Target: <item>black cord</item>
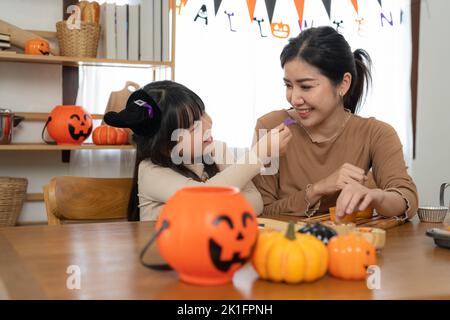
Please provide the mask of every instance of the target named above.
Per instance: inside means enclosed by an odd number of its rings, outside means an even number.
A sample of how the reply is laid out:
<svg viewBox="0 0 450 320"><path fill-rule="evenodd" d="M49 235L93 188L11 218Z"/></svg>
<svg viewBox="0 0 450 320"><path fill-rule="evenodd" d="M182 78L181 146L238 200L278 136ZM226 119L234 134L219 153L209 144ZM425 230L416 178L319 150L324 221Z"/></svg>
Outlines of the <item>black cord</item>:
<svg viewBox="0 0 450 320"><path fill-rule="evenodd" d="M152 264L144 262L144 256L148 249L162 232L169 227L169 223L167 220L163 220L160 229L154 233L140 253L140 261L142 265L148 268L156 270L164 271L173 270L168 264Z"/></svg>

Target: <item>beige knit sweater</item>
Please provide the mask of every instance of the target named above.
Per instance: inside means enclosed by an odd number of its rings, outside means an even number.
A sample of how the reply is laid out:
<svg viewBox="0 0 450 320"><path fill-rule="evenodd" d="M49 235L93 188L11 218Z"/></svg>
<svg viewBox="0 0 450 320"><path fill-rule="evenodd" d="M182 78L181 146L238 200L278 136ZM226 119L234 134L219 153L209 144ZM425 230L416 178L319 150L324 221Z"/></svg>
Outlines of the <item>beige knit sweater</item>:
<svg viewBox="0 0 450 320"><path fill-rule="evenodd" d="M140 220L145 220L156 221L163 206L172 195L178 190L184 187L193 186L231 186L239 188L241 192L249 202L258 215L262 213L263 207L262 199L260 194L252 182L252 178L259 174L261 168L261 164L245 164L239 159L235 159L232 152L221 142L215 141L216 148L222 148L224 159L216 162L220 172L213 177L209 178L204 170L203 164L190 164L185 166L205 182L199 182L178 173L169 168L162 167L154 164L148 160L142 161L139 166L138 179L138 190L140 213Z"/></svg>

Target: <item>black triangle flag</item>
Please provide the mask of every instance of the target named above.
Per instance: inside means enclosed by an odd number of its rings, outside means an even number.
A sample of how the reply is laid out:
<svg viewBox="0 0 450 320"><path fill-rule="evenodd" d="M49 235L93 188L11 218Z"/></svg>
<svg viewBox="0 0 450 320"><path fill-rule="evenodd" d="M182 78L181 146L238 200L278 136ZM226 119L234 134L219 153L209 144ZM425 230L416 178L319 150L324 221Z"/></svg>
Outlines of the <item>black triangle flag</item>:
<svg viewBox="0 0 450 320"><path fill-rule="evenodd" d="M276 3L276 0L265 0L266 7L270 23L272 23L272 20Z"/></svg>
<svg viewBox="0 0 450 320"><path fill-rule="evenodd" d="M222 1L223 0L214 0L214 4L215 16L216 16Z"/></svg>
<svg viewBox="0 0 450 320"><path fill-rule="evenodd" d="M382 0L378 0L378 2L380 5L381 8L382 6Z"/></svg>
<svg viewBox="0 0 450 320"><path fill-rule="evenodd" d="M328 15L331 20L331 0L322 0L322 1L324 5Z"/></svg>

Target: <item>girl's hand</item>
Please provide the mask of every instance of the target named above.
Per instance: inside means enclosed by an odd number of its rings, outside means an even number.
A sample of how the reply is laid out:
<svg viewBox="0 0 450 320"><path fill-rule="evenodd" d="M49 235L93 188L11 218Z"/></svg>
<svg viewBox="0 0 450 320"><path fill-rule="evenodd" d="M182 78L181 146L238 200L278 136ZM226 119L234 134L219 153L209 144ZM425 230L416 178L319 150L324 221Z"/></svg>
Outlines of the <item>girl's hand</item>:
<svg viewBox="0 0 450 320"><path fill-rule="evenodd" d="M349 163L345 163L337 170L332 174L324 179L321 180L314 185L314 189L317 194L321 196L332 194L340 190L343 190L346 185L356 183L362 186L368 178L365 174L364 170Z"/></svg>
<svg viewBox="0 0 450 320"><path fill-rule="evenodd" d="M338 219L342 218L346 214L350 214L356 211L360 211L365 210L368 206L376 208L380 206L384 199L384 192L380 189L370 189L358 183L350 183L345 186L342 190L337 200L336 205L336 216Z"/></svg>

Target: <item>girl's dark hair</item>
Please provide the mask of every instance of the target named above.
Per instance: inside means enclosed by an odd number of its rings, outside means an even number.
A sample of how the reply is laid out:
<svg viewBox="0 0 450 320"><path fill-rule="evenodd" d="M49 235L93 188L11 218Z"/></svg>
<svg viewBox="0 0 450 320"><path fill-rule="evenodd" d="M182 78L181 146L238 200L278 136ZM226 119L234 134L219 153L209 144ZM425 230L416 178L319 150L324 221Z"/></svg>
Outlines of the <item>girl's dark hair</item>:
<svg viewBox="0 0 450 320"><path fill-rule="evenodd" d="M333 28L328 26L307 29L302 32L296 37L290 39L288 44L284 48L280 56L282 69L287 62L296 58L300 59L315 67L335 85L341 83L345 73L348 72L352 75L352 82L349 90L344 97L344 106L352 111L352 113L357 113L363 101L364 94L372 80L371 73L371 60L369 54L364 50L358 49L352 53L350 46L343 36Z"/></svg>
<svg viewBox="0 0 450 320"><path fill-rule="evenodd" d="M137 149L133 180L133 186L128 207L128 221L139 221L140 215L138 193L138 172L140 163L144 160L149 160L153 163L160 166L169 168L187 177L189 177L197 181L201 181L198 176L182 164L178 165L174 164L171 158L171 152L177 143L177 141L171 141L172 132L177 129L188 129L195 123L193 122L199 120L205 111L205 106L201 99L192 91L186 87L178 83L171 81L159 81L148 84L142 88L158 105L161 112L161 121L159 125L159 129L152 135L140 135L134 134L133 139L136 144ZM204 163L205 170L210 177L214 176L219 170L215 163L210 164ZM155 183L161 183L161 181L155 181Z"/></svg>

